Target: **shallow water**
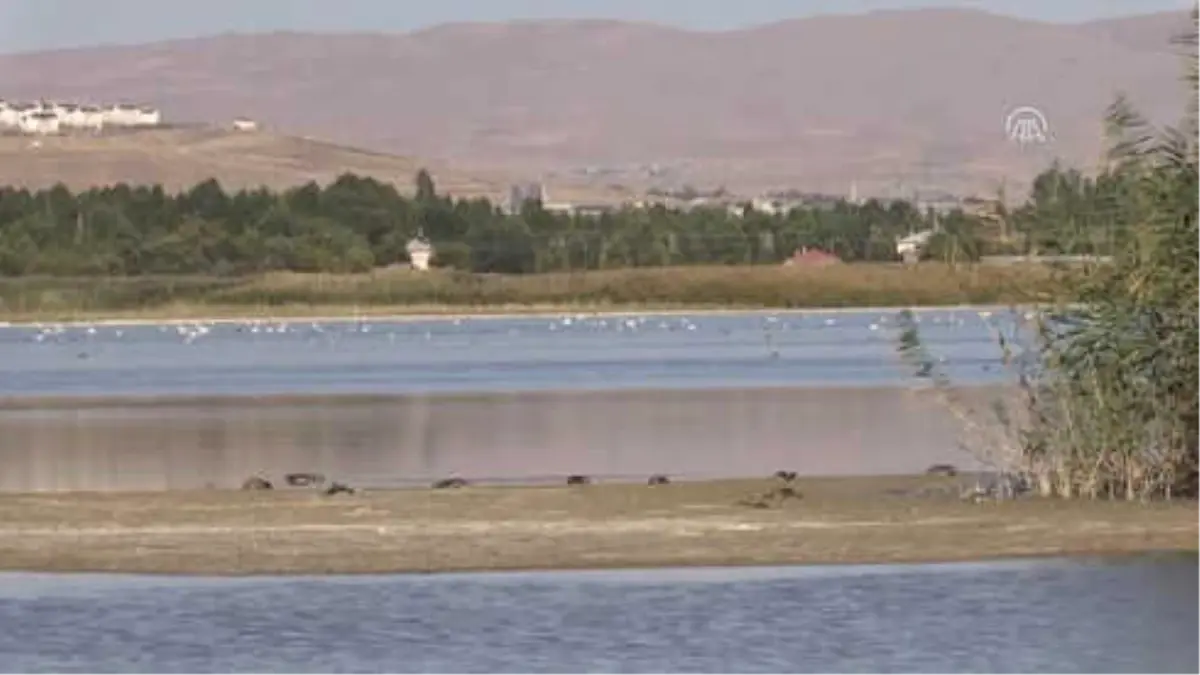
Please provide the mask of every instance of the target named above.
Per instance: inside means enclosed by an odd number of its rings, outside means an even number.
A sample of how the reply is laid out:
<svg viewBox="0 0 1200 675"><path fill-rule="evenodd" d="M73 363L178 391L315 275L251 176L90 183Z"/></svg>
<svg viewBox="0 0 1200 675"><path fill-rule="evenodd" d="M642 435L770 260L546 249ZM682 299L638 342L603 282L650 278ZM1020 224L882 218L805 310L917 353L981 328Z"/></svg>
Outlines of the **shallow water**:
<svg viewBox="0 0 1200 675"><path fill-rule="evenodd" d="M9 672L1030 672L1197 672L1197 558L1193 555L1107 559L1055 560L938 565L537 573L343 578L201 579L0 574L0 669Z"/></svg>
<svg viewBox="0 0 1200 675"><path fill-rule="evenodd" d="M682 388L855 385L874 386L910 382L913 373L897 355L897 312L891 309L834 313L813 312L675 316L664 315L405 321L247 323L128 326L39 326L0 327L0 396L230 395L479 392L581 389ZM985 310L920 310L923 339L955 380L965 384L995 383L1002 380L1001 354L988 323L1007 329L1014 323L1004 313Z"/></svg>
<svg viewBox="0 0 1200 675"><path fill-rule="evenodd" d="M644 479L658 472L680 479L761 476L786 468L808 475L919 473L933 463L947 462L969 469L975 458L959 449L960 425L928 394L893 387L792 388L786 389L547 392L462 396L405 396L355 401L323 400L274 404L249 401L178 402L171 404L0 411L0 490L151 490L238 486L248 476L260 472L278 481L285 472L313 471L361 487L421 486L453 474L479 482L539 482L581 472L599 479ZM969 392L982 410L1004 390L982 388Z"/></svg>
<svg viewBox="0 0 1200 675"><path fill-rule="evenodd" d="M172 404L91 407L83 402L40 409L0 407L0 490L110 490L236 487L250 474L314 471L367 488L421 484L453 474L479 481L540 481L580 472L602 479L636 478L662 472L681 479L764 475L785 468L805 474L912 473L939 461L970 467L975 459L959 450L961 428L934 401L906 389L917 381L899 356L896 311L867 310L843 313L767 313L402 321L0 327L0 397L181 397ZM959 384L974 385L983 410L1003 381L998 347L988 326L1002 314L962 309L919 312L926 342ZM324 395L311 402L198 401L195 396ZM379 395L375 401L340 398L358 394Z"/></svg>

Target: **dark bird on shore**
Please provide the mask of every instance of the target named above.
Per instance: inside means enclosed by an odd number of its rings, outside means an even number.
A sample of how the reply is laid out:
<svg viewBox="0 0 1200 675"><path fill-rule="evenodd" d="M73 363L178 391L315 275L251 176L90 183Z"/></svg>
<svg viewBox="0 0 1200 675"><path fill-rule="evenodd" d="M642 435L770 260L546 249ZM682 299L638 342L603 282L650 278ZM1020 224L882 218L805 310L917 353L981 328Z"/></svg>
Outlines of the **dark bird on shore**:
<svg viewBox="0 0 1200 675"><path fill-rule="evenodd" d="M937 476L952 477L957 476L958 472L955 466L948 464L935 464L926 469L926 474L932 476Z"/></svg>
<svg viewBox="0 0 1200 675"><path fill-rule="evenodd" d="M433 489L448 489L468 487L469 483L465 479L454 477L437 481L432 485Z"/></svg>
<svg viewBox="0 0 1200 675"><path fill-rule="evenodd" d="M289 486L298 487L305 487L325 484L324 483L326 479L322 474L314 473L291 473L285 475L285 481Z"/></svg>
<svg viewBox="0 0 1200 675"><path fill-rule="evenodd" d="M793 471L787 471L781 470L774 473L775 478L788 482L794 481L797 477L797 472Z"/></svg>
<svg viewBox="0 0 1200 675"><path fill-rule="evenodd" d="M799 499L803 496L791 486L784 486L777 489L774 493L774 495L777 500L792 499Z"/></svg>
<svg viewBox="0 0 1200 675"><path fill-rule="evenodd" d="M328 488L324 492L325 495L330 496L341 494L354 494L356 491L352 488L344 484L336 482L332 482Z"/></svg>
<svg viewBox="0 0 1200 675"><path fill-rule="evenodd" d="M668 485L671 482L667 476L659 474L655 474L650 477L646 483L650 486Z"/></svg>
<svg viewBox="0 0 1200 675"><path fill-rule="evenodd" d="M567 477L567 485L587 485L591 483L591 479L589 477L582 475L572 475Z"/></svg>

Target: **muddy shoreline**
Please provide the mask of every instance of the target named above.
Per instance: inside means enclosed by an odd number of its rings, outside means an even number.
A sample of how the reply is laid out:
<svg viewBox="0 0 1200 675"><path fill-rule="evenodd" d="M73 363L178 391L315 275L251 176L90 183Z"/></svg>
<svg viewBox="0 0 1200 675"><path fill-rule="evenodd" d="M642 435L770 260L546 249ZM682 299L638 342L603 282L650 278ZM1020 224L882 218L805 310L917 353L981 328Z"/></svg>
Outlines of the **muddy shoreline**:
<svg viewBox="0 0 1200 675"><path fill-rule="evenodd" d="M563 487L471 487L455 490L390 490L331 496L304 489L253 492L206 490L147 493L49 493L0 495L0 571L85 572L218 575L222 576L464 572L477 571L856 563L944 562L1038 556L1084 555L1197 550L1197 503L1152 504L1053 501L1034 499L973 503L958 498L959 478L923 477L801 478L793 483L798 496L756 505L750 503L779 487L778 480L730 480L662 485L604 484Z"/></svg>

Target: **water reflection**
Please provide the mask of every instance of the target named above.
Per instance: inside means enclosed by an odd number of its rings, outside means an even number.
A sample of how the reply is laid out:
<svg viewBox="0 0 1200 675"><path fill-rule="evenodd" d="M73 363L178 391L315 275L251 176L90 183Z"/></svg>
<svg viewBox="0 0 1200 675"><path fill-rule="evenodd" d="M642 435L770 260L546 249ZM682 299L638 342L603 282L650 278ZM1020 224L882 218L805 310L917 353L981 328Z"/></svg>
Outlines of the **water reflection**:
<svg viewBox="0 0 1200 675"><path fill-rule="evenodd" d="M0 575L0 669L22 672L1075 672L1197 672L1197 560L1193 555L955 565L548 573L340 578L208 579L26 575Z"/></svg>
<svg viewBox="0 0 1200 675"><path fill-rule="evenodd" d="M762 475L787 467L805 474L874 474L918 472L935 462L970 463L957 446L960 427L927 393L896 388L856 388L669 391L526 392L503 395L389 397L278 402L224 399L210 401L0 410L0 488L7 491L172 489L237 486L248 474L314 471L365 486L419 485L453 473L485 481L535 480L578 473L615 478L664 473L683 478ZM1002 394L999 389L972 389L969 397L982 403Z"/></svg>

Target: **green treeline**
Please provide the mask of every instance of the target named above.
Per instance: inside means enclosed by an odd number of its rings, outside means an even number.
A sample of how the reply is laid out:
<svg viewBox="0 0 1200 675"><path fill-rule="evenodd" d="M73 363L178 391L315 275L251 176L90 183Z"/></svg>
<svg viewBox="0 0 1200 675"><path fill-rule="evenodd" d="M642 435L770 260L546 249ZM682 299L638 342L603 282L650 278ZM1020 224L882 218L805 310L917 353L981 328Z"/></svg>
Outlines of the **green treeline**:
<svg viewBox="0 0 1200 675"><path fill-rule="evenodd" d="M777 263L805 245L831 251L848 262L894 260L896 238L937 225L939 230L927 250L927 257L950 262L969 261L989 253L1107 253L1120 239L1116 223L1129 222L1122 210L1128 188L1118 176L1104 175L1094 179L1054 167L1038 178L1027 204L1010 213L999 207L969 215L961 210L937 216L905 201L832 204L798 208L783 216L713 207L682 212L659 206L583 216L547 212L534 202L510 216L485 199L453 199L438 195L429 174L419 173L415 197L404 197L394 186L349 174L324 187L312 183L282 192L262 189L229 193L212 179L174 195L157 186L118 185L75 193L62 186L38 191L0 187L0 276L241 275L283 270L299 272L358 272L407 261L406 244L421 232L435 245L435 264L473 272L523 273L679 265Z"/></svg>

